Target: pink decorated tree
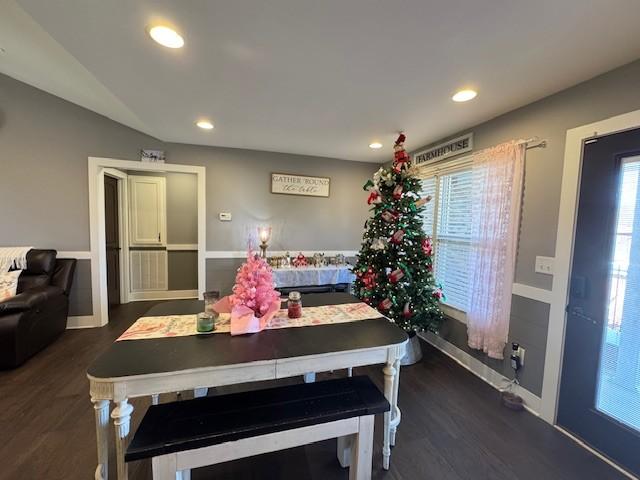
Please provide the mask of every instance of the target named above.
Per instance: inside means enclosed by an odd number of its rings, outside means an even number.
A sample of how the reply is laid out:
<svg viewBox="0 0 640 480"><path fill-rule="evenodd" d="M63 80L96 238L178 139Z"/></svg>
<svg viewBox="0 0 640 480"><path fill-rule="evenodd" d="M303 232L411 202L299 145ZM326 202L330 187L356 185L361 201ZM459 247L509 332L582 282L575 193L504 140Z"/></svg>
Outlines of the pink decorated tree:
<svg viewBox="0 0 640 480"><path fill-rule="evenodd" d="M266 260L254 254L249 247L247 255L247 260L238 270L232 294L229 299L232 307L241 306L247 307L253 311L256 317L261 317L271 310L274 304L279 305L280 294L274 288L274 281L271 267L267 264Z"/></svg>

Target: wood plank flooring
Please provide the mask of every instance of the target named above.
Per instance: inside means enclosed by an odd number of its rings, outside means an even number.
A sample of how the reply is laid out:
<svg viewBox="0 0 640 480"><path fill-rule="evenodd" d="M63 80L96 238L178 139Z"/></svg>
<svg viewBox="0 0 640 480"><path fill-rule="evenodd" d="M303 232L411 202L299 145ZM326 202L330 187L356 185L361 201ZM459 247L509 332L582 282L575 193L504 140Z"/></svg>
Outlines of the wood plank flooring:
<svg viewBox="0 0 640 480"><path fill-rule="evenodd" d="M373 478L390 480L555 479L621 479L625 477L539 419L527 413L512 412L501 406L496 391L436 350L425 345L425 357L422 363L402 369L399 402L403 414L388 473L381 470L381 419L377 419ZM55 343L18 369L0 372L0 480L92 479L96 463L94 420L85 372L89 363L154 302L139 302L114 309L111 323L102 329L69 330ZM308 446L196 470L192 474L193 480L216 479L259 480L346 480L349 474L339 467L335 454L335 439ZM151 479L149 462L133 462L130 467L130 480ZM133 399L135 427L149 404L149 399ZM382 376L380 367L358 369L357 373L369 374L381 387ZM247 384L215 391L210 394L249 388L259 388L265 384ZM341 371L319 375L319 379L345 374ZM166 395L160 401L174 400L176 395ZM280 383L300 382L296 377ZM115 478L115 470L112 466L110 478Z"/></svg>

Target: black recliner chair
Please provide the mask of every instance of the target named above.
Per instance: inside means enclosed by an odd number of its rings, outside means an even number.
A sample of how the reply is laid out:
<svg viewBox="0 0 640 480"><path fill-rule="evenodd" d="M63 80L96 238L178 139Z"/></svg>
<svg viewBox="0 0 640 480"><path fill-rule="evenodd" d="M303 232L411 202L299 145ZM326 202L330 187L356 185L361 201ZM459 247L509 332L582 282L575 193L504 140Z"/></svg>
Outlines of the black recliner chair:
<svg viewBox="0 0 640 480"><path fill-rule="evenodd" d="M27 255L27 269L20 274L18 282L17 295L0 303L0 370L17 367L55 340L66 329L69 301L69 295L76 264L76 259L56 259L57 252L53 250L41 250L31 249Z"/></svg>

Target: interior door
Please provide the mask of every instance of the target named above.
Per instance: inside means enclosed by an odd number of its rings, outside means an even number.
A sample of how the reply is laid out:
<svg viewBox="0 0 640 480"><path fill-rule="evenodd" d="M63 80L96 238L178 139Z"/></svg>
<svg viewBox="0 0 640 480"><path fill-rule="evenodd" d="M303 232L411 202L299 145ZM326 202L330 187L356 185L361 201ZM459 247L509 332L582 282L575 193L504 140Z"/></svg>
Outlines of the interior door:
<svg viewBox="0 0 640 480"><path fill-rule="evenodd" d="M166 211L165 207L166 189L165 178L161 177L129 176L130 215L130 246L166 246Z"/></svg>
<svg viewBox="0 0 640 480"><path fill-rule="evenodd" d="M108 303L110 307L116 305L120 305L120 249L119 210L118 180L112 177L105 175L104 180L105 218L106 255L107 277L107 285Z"/></svg>
<svg viewBox="0 0 640 480"><path fill-rule="evenodd" d="M558 423L631 472L640 475L640 128L591 140L584 145L569 299L567 310L567 323L558 415Z"/></svg>

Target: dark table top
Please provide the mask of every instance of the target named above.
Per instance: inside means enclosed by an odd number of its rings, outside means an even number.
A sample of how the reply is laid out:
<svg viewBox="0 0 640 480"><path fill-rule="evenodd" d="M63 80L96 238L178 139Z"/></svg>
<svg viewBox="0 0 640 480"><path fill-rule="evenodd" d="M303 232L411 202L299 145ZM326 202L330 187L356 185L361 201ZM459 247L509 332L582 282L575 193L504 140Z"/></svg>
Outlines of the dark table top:
<svg viewBox="0 0 640 480"><path fill-rule="evenodd" d="M115 342L91 364L88 370L88 376L99 379L134 376L238 364L362 349L401 344L408 338L405 332L386 318L382 318L337 324L267 330L258 333L236 336L222 333L179 337L121 341ZM144 316L192 314L203 310L203 302L198 300L164 302L151 308ZM315 306L358 302L357 298L345 293L303 294L303 306Z"/></svg>

